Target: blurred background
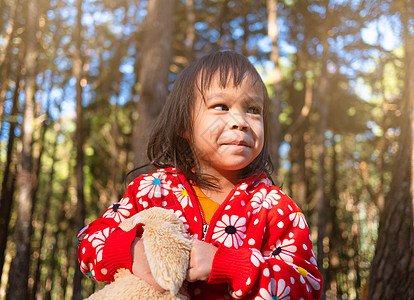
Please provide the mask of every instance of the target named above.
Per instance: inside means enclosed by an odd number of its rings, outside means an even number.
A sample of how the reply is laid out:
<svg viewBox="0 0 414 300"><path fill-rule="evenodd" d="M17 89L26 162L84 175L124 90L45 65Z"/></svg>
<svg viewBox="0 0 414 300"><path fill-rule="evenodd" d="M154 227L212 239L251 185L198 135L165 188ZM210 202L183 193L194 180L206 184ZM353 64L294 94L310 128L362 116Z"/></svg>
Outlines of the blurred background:
<svg viewBox="0 0 414 300"><path fill-rule="evenodd" d="M247 56L260 72L270 93L271 150L275 168L274 179L300 206L308 220L320 271L324 278L323 299L414 299L414 232L413 228L414 162L414 0L388 0L149 0L0 0L0 178L1 184L0 221L0 299L81 299L103 285L81 276L76 260L76 234L82 227L101 215L110 204L118 201L125 191L124 180L127 172L144 163L147 136L178 73L193 60L212 51L233 49Z"/></svg>

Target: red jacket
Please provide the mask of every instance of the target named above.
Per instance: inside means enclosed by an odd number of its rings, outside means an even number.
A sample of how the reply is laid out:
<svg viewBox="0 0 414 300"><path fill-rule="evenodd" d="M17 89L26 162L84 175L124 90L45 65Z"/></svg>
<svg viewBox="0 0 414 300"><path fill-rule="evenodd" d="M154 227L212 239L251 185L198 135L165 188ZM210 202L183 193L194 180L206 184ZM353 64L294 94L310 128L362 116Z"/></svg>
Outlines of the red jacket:
<svg viewBox="0 0 414 300"><path fill-rule="evenodd" d="M197 282L189 285L189 291L192 299L230 299L231 297L239 299L320 299L322 280L316 264L308 227L304 217L297 205L280 189L272 184L265 174L245 179L233 189L217 210L208 227L205 223L199 203L191 186L182 174L173 168L160 169L154 173L138 177L129 185L126 193L119 203L111 205L103 215L82 230L78 236L79 245L78 259L82 272L99 281L112 281L114 273L120 268L132 269L131 245L139 230L123 231L118 226L123 220L147 208L156 206L171 210L182 220L189 233L200 239L219 247L214 259L210 278L205 282Z"/></svg>

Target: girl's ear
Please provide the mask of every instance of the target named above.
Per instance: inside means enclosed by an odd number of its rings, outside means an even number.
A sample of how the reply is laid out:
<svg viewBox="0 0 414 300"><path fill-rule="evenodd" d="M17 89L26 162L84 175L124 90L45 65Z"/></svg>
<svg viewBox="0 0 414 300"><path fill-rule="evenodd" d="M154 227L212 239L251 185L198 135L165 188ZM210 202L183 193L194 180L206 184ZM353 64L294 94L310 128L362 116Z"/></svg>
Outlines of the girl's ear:
<svg viewBox="0 0 414 300"><path fill-rule="evenodd" d="M188 136L189 136L187 132L182 130L181 130L177 132L177 134L179 137L184 139L188 141Z"/></svg>
<svg viewBox="0 0 414 300"><path fill-rule="evenodd" d="M178 136L184 140L189 146L191 143L192 137L191 128L186 129L178 131L177 134ZM182 142L184 142L183 140Z"/></svg>

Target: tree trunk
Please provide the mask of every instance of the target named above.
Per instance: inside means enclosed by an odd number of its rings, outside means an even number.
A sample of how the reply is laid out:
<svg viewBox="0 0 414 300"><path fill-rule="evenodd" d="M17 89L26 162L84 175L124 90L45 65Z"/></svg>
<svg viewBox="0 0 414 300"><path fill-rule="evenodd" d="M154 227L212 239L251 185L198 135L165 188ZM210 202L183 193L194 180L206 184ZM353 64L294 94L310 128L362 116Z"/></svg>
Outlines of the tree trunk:
<svg viewBox="0 0 414 300"><path fill-rule="evenodd" d="M84 176L83 172L84 160L84 152L83 148L84 144L83 123L82 92L82 75L83 63L81 50L82 42L81 32L82 28L81 20L82 16L82 0L77 0L77 21L74 33L74 39L76 46L73 70L73 74L76 80L76 130L75 134L76 152L77 153L75 170L77 203L76 208L75 223L75 227L79 232L84 225L85 212L84 203ZM77 300L81 299L82 280L83 276L77 263L77 256L73 257L75 263L75 269L72 299Z"/></svg>
<svg viewBox="0 0 414 300"><path fill-rule="evenodd" d="M226 22L229 8L228 5L229 0L221 0L219 13L215 23L219 26L218 30L219 34L218 38L215 43L215 48L213 48L217 51L221 49L222 49L222 47L223 37L225 33L225 29L224 25ZM219 6L219 2L217 5Z"/></svg>
<svg viewBox="0 0 414 300"><path fill-rule="evenodd" d="M35 69L37 56L36 34L38 13L37 15L38 0L32 0L28 2L27 12L28 10L27 18L26 39L27 43L24 64L26 71L26 88L25 92L26 96L22 129L22 151L19 174L18 178L19 194L17 201L17 218L15 230L15 235L16 255L12 263L9 280L10 284L7 294L7 299L26 299L27 295L27 286L30 262L31 219L31 211L32 207L31 198L31 193L33 188L32 179L32 147L34 124L34 102L36 79Z"/></svg>
<svg viewBox="0 0 414 300"><path fill-rule="evenodd" d="M326 182L325 178L326 174L325 165L326 150L325 141L325 134L327 127L328 106L324 98L326 94L327 82L326 71L322 71L322 76L319 87L320 88L319 95L319 114L318 145L318 160L317 183L317 187L315 195L317 201L318 221L317 258L318 266L324 281L321 299L325 299L327 271L323 264L326 252L324 248L325 240L327 236L326 231L328 208L328 204L325 193ZM322 64L324 69L326 67Z"/></svg>
<svg viewBox="0 0 414 300"><path fill-rule="evenodd" d="M325 167L326 151L326 140L325 135L328 128L328 109L329 105L327 96L328 94L328 74L327 69L329 46L327 35L323 37L323 52L321 64L321 73L317 95L319 102L318 113L319 111L319 127L317 130L318 148L318 161L317 182L317 186L315 194L317 204L318 219L317 260L319 271L321 272L323 283L321 299L326 299L327 281L329 270L329 264L324 266L324 262L329 251L329 237L327 234L327 229L329 214L331 213L330 204L326 197L326 171ZM330 14L329 1L325 0L324 4L326 11L326 18L325 22L321 24L323 32L327 32L330 27Z"/></svg>
<svg viewBox="0 0 414 300"><path fill-rule="evenodd" d="M13 107L12 107L10 124L8 137L9 137L5 162L2 185L0 203L0 283L1 279L4 262L10 218L11 211L14 193L14 188L16 175L10 171L12 160L15 137L14 131L17 123L18 105L18 99L21 92L24 87L24 83L21 79L21 63L19 64L16 81L16 88L13 97Z"/></svg>
<svg viewBox="0 0 414 300"><path fill-rule="evenodd" d="M368 283L367 299L414 299L414 198L414 79L414 37L410 35L407 15L402 14L402 18L406 28L405 59L406 74L405 87L401 110L401 132L399 148L393 167L393 173L390 191L386 198L383 212L381 216L375 254L371 267Z"/></svg>
<svg viewBox="0 0 414 300"><path fill-rule="evenodd" d="M119 105L118 100L120 96L122 78L122 74L119 70L122 63L122 56L124 49L128 48L130 42L124 38L119 41L119 46L116 51L114 57L113 63L117 71L113 75L112 80L114 88L113 89L113 95L116 99L115 107L113 109L111 117L112 120L111 125L110 161L110 167L111 167L109 180L110 196L110 202L113 203L119 201L119 183L118 176L119 170L118 166L119 164L120 150L118 145L119 143L120 131L119 126L118 113ZM123 23L124 26L127 26L128 21L127 14L127 3L128 2L124 1L124 9L125 13ZM112 109L110 102L109 105Z"/></svg>
<svg viewBox="0 0 414 300"><path fill-rule="evenodd" d="M31 295L31 299L34 300L36 299L36 295L39 289L40 285L40 268L42 261L41 256L44 239L46 231L46 224L49 219L50 209L50 205L52 197L52 183L54 180L54 169L56 160L57 140L56 138L52 147L52 164L50 168L50 172L48 181L50 184L46 185L46 189L44 198L45 198L43 206L43 212L41 222L42 226L40 235L39 248L38 250L39 254L37 259L34 278L34 282ZM56 136L59 133L55 132Z"/></svg>
<svg viewBox="0 0 414 300"><path fill-rule="evenodd" d="M57 222L56 229L53 233L54 237L55 235L54 243L50 257L51 262L48 264L44 300L51 300L51 295L54 278L53 274L60 274L61 282L59 290L61 293L59 299L65 299L66 290L67 286L67 277L68 265L62 266L58 270L60 258L57 256L59 248L59 236L63 235L64 237L73 236L72 224L71 220L73 219L72 215L68 220L67 216L73 211L68 204L69 191L71 180L72 174L69 172L68 176L65 181L62 188L63 192L61 198L61 203L59 213L57 218ZM65 239L67 247L66 251L72 247L72 239ZM65 223L67 224L65 230ZM69 258L65 261L68 262ZM69 232L65 232L66 229ZM68 164L70 164L68 159Z"/></svg>
<svg viewBox="0 0 414 300"><path fill-rule="evenodd" d="M113 114L113 118L111 132L112 142L110 146L111 156L110 161L111 159L110 182L109 186L111 187L110 194L110 199L111 203L115 203L119 201L118 188L117 190L118 182L118 158L119 154L118 145L119 134L118 117L117 118L118 110L118 102L116 102L115 107L112 113Z"/></svg>
<svg viewBox="0 0 414 300"><path fill-rule="evenodd" d="M72 259L71 260L67 260L67 262L66 266L62 269L64 270L63 277L62 285L63 295L63 299L66 299L67 289L70 288L69 282L69 276L71 276L71 274L70 269L74 267L78 269L79 269L77 260L75 261ZM77 253L76 248L76 244L74 240L69 238L66 242L66 249L67 257L71 258ZM69 225L67 229L66 228L65 236L74 236L78 233L73 231L73 222L70 222L69 221ZM76 216L71 218L71 221L73 221ZM74 297L74 293L72 297L73 298ZM51 293L52 289L50 289ZM51 299L50 297L49 300Z"/></svg>
<svg viewBox="0 0 414 300"><path fill-rule="evenodd" d="M194 58L194 45L196 37L195 20L196 18L194 8L194 0L186 0L186 8L187 24L187 28L185 44L186 48L186 55L189 62L191 62Z"/></svg>
<svg viewBox="0 0 414 300"><path fill-rule="evenodd" d="M141 58L142 60L139 81L141 86L137 108L139 116L134 128L134 141L133 148L135 157L134 161L135 165L142 165L146 160L146 148L148 141L148 129L153 128L153 123L161 110L168 93L168 76L172 50L171 44L173 29L173 18L174 0L151 0L148 4L147 14L144 24L144 35L141 52L142 54Z"/></svg>
<svg viewBox="0 0 414 300"><path fill-rule="evenodd" d="M0 95L0 136L1 134L3 121L4 105L5 97L8 86L8 81L9 83L8 77L10 73L11 61L10 59L6 59L10 53L9 53L11 43L10 42L13 37L15 29L15 24L17 15L17 11L18 3L13 2L10 6L10 13L8 22L5 36L4 37L4 41L1 47L0 52L0 80L1 84ZM20 67L18 70L20 73Z"/></svg>
<svg viewBox="0 0 414 300"><path fill-rule="evenodd" d="M17 14L18 1L12 1L14 2L10 4L10 14L7 27L6 32L4 39L4 41L1 46L0 53L0 73L4 66L4 63L6 59L8 52L9 52L10 42L12 38L14 31Z"/></svg>
<svg viewBox="0 0 414 300"><path fill-rule="evenodd" d="M32 209L31 218L31 223L37 219L36 214L36 209L38 197L37 198L39 187L39 179L42 162L42 157L44 153L45 149L45 138L48 127L47 123L43 122L39 138L35 146L37 146L33 152L33 158L35 162L32 174L32 178L33 186L31 194ZM34 282L31 279L29 282L29 291L30 295L29 298L32 298L34 300L36 289L30 282ZM40 255L42 244L42 239L39 245L39 249L36 249L36 247L33 247L32 251L34 254L37 250L39 254L37 259L40 260ZM36 263L31 268L32 270L35 269L35 274L32 273L30 274L30 278L35 277L35 282L38 275L36 273L40 270L36 270ZM31 236L38 228L34 227L36 228L32 228ZM35 261L36 259L32 253L31 261ZM49 205L45 205L42 209L49 209ZM50 187L50 185L47 186Z"/></svg>
<svg viewBox="0 0 414 300"><path fill-rule="evenodd" d="M297 163L297 170L295 173L295 178L294 182L296 182L295 197L295 201L301 206L302 210L306 209L309 213L310 207L309 190L309 173L308 168L310 157L309 159L310 154L307 146L309 143L309 134L307 131L309 127L309 113L312 105L313 89L312 84L309 79L304 78L305 90L303 94L303 104L293 123L289 128L285 139L291 143L291 150L293 159L292 164ZM291 95L291 97L295 97L295 95ZM301 73L304 73L303 69Z"/></svg>
<svg viewBox="0 0 414 300"><path fill-rule="evenodd" d="M274 166L274 172L277 176L280 164L279 159L279 149L282 142L282 128L279 120L279 116L281 112L282 77L279 66L279 49L277 44L279 31L277 24L277 0L267 0L268 28L268 35L271 39L272 43L272 49L270 55L270 59L273 63L274 67L273 66L271 77L273 94L270 100L269 116L270 126L270 146L271 156Z"/></svg>
<svg viewBox="0 0 414 300"><path fill-rule="evenodd" d="M340 229L338 227L337 218L339 198L338 187L338 155L336 148L335 133L333 133L331 140L331 167L330 165L331 181L329 195L329 200L327 201L328 207L326 208L327 214L327 231L326 233L329 238L329 247L327 255L329 260L329 271L326 277L325 290L330 290L331 294L337 295L337 275L339 268L339 253L343 246ZM327 297L329 300L329 296L327 292Z"/></svg>
<svg viewBox="0 0 414 300"><path fill-rule="evenodd" d="M243 19L242 27L244 32L243 36L242 53L244 56L248 56L248 52L247 47L249 35L248 32L250 31L249 28L248 13L249 15L250 7L251 5L250 0L244 0L241 5L242 5L241 15Z"/></svg>

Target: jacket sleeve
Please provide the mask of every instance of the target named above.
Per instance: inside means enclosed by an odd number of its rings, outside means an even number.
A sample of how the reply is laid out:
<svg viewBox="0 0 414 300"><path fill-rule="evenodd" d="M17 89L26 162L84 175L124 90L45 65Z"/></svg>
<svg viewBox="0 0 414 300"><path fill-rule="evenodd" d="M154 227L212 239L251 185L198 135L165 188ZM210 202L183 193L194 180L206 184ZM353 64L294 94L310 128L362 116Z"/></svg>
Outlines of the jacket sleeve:
<svg viewBox="0 0 414 300"><path fill-rule="evenodd" d="M213 262L212 272L208 283L221 283L225 282L229 284L231 296L237 299L272 299L275 295L277 299L319 299L321 294L322 278L318 271L308 228L304 217L299 209L289 197L285 196L288 205L284 205L283 209L277 206L268 210L265 218L261 218L260 222L265 222L263 228L264 232L262 241L257 247L251 242L252 246L243 246L238 249L233 249L220 245ZM251 241L243 241L249 245Z"/></svg>
<svg viewBox="0 0 414 300"><path fill-rule="evenodd" d="M124 268L131 270L132 263L131 252L131 244L139 232L139 225L129 231L123 231L119 226L123 221L137 213L137 209L135 199L137 179L129 185L125 194L120 201L111 205L102 216L85 227L78 233L78 261L81 271L88 276L98 281L114 281L113 276L117 269Z"/></svg>

